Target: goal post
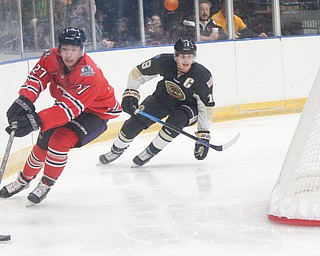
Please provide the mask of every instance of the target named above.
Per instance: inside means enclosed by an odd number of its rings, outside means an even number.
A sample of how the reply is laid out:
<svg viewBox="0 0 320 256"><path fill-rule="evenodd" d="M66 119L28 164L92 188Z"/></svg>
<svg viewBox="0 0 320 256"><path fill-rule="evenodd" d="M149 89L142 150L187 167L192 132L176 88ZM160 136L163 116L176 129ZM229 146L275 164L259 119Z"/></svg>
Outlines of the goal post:
<svg viewBox="0 0 320 256"><path fill-rule="evenodd" d="M269 209L268 218L272 221L283 224L303 226L320 226L320 69L319 69L314 81L302 112L296 129L284 160L280 174L272 192L269 204Z"/></svg>

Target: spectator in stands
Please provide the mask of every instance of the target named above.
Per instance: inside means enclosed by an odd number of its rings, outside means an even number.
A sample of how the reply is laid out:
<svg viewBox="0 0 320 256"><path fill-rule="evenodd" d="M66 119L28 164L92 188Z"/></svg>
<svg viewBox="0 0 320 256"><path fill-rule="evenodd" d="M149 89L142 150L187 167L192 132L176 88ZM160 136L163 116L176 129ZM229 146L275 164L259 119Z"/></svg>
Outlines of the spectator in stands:
<svg viewBox="0 0 320 256"><path fill-rule="evenodd" d="M25 0L21 2L21 7L23 11L22 19L24 32L24 42L26 49L38 50L39 49L46 49L51 47L51 41L49 25L48 17L49 11L49 5L47 0L29 1ZM1 39L6 39L8 34L13 34L14 37L15 25L19 24L18 20L14 11L12 13L10 10L9 15L1 24L2 26L6 26L1 29ZM7 1L11 5L15 1ZM3 7L1 2L1 11L4 11ZM12 10L16 9L12 5Z"/></svg>
<svg viewBox="0 0 320 256"><path fill-rule="evenodd" d="M218 26L215 21L214 21L210 18L211 4L208 0L199 0L199 13L200 23L199 21L200 27L200 37L201 41L208 41L227 38L221 26Z"/></svg>
<svg viewBox="0 0 320 256"><path fill-rule="evenodd" d="M115 42L114 47L122 47L135 46L139 44L139 40L132 34L129 31L128 25L129 19L126 17L120 17L117 22L117 31L116 35L113 36L113 41Z"/></svg>
<svg viewBox="0 0 320 256"><path fill-rule="evenodd" d="M219 26L210 18L211 4L208 0L199 0L199 14L200 36L200 40L203 41L211 41L221 39L226 39L226 35L221 26ZM189 17L183 21L183 25L185 26L186 31L186 35L195 39L195 20L194 16Z"/></svg>
<svg viewBox="0 0 320 256"><path fill-rule="evenodd" d="M166 32L162 27L161 18L159 15L155 14L154 14L150 17L152 18L147 18L147 21L145 25L145 29L146 33L145 32L146 40L146 45L156 45L168 43L168 36Z"/></svg>
<svg viewBox="0 0 320 256"><path fill-rule="evenodd" d="M89 49L93 47L91 23L90 15L89 6L90 1L86 0L81 0L83 1L79 1L76 5L74 5L73 11L70 18L70 22L71 26L76 27L81 27L84 31L87 36L87 44L89 47ZM108 37L103 36L103 32L101 27L98 24L97 20L95 18L96 41L97 45L97 49L104 49L113 48L114 44L113 40L112 42ZM96 7L94 3L94 9L94 13L96 13Z"/></svg>
<svg viewBox="0 0 320 256"><path fill-rule="evenodd" d="M235 39L244 38L248 38L259 37L264 38L268 36L264 33L260 33L259 35L250 30L249 30L247 26L239 16L235 15L234 16L234 23L235 35ZM221 26L226 34L227 32L227 22L225 16L226 11L225 0L219 0L220 11L212 15L211 19L217 23L217 25Z"/></svg>
<svg viewBox="0 0 320 256"><path fill-rule="evenodd" d="M163 30L162 28L162 24L160 15L156 14L153 14L151 17L151 19L155 26L158 31Z"/></svg>
<svg viewBox="0 0 320 256"><path fill-rule="evenodd" d="M55 34L59 35L62 30L69 25L70 17L72 9L72 1L60 0L56 0L55 3L54 14L55 30Z"/></svg>

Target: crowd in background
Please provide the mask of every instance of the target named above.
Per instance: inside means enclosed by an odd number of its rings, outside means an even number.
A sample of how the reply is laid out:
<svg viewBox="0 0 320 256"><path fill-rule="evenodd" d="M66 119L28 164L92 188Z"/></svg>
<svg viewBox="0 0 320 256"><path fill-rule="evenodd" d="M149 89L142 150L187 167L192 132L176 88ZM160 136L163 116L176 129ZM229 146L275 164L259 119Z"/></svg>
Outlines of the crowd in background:
<svg viewBox="0 0 320 256"><path fill-rule="evenodd" d="M195 18L202 15L195 15L195 5L194 0L179 1L179 7L174 11L166 10L162 1L154 0L143 1L143 31L140 21L141 9L139 9L140 0L80 0L0 0L0 54L14 52L24 51L25 53L38 51L55 46L57 42L57 36L62 29L68 26L82 27L85 31L88 39L88 50L98 50L116 48L142 46L150 46L162 44L172 44L180 36L188 35L196 39ZM281 18L281 31L284 36L307 34L319 34L320 26L319 12L320 8L320 0L302 0L298 1L286 0L280 0ZM263 37L273 37L273 17L272 0L233 0L233 6L234 14L239 17L250 31L250 37L258 37L263 34ZM201 40L227 40L226 31L220 27L219 35L206 35L201 32ZM209 4L209 19L220 11L220 0L206 0ZM21 18L18 12L21 7ZM53 17L49 16L52 9ZM199 4L204 1L198 0ZM242 38L238 36L233 39Z"/></svg>

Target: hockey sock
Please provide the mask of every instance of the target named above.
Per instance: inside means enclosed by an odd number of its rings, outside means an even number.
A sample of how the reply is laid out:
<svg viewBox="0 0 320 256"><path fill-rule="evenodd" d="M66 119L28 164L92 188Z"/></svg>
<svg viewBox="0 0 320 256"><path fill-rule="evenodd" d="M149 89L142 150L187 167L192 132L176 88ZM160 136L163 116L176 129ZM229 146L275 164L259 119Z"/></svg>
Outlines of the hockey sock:
<svg viewBox="0 0 320 256"><path fill-rule="evenodd" d="M75 146L79 139L76 133L70 129L66 128L59 128L52 136L49 141L47 156L46 156L44 168L44 174L52 179L56 180L61 174L65 167L67 163L68 152Z"/></svg>
<svg viewBox="0 0 320 256"><path fill-rule="evenodd" d="M120 131L118 135L113 143L113 145L117 148L123 150L121 149L126 149L133 140L134 139L130 139L126 138L126 136Z"/></svg>
<svg viewBox="0 0 320 256"><path fill-rule="evenodd" d="M45 175L53 179L57 179L61 174L63 170L67 163L68 150L67 152L65 152L56 150L49 147L48 149L48 153L45 161L44 172Z"/></svg>
<svg viewBox="0 0 320 256"><path fill-rule="evenodd" d="M173 139L168 133L162 130L160 130L156 137L153 140L150 144L149 147L150 151L155 155L158 153L170 143Z"/></svg>
<svg viewBox="0 0 320 256"><path fill-rule="evenodd" d="M34 178L38 173L41 169L43 167L47 152L47 151L41 148L37 145L35 145L32 150L24 166L24 168L22 174L22 175L26 180L30 180Z"/></svg>

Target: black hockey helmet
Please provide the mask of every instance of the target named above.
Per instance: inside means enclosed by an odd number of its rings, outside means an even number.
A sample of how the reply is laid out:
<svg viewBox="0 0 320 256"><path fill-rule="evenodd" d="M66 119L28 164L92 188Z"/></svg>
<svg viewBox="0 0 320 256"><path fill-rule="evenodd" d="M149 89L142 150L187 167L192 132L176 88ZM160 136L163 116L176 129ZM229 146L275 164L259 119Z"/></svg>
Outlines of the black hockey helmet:
<svg viewBox="0 0 320 256"><path fill-rule="evenodd" d="M180 37L175 43L174 48L175 52L175 56L179 55L180 54L192 54L196 55L196 52L197 48L194 42L191 38L187 37Z"/></svg>
<svg viewBox="0 0 320 256"><path fill-rule="evenodd" d="M84 31L82 28L78 28L66 27L61 33L59 37L59 45L64 44L70 45L74 45L84 47L84 45L86 41L86 39Z"/></svg>

